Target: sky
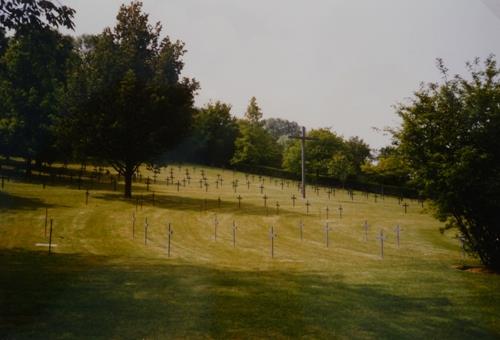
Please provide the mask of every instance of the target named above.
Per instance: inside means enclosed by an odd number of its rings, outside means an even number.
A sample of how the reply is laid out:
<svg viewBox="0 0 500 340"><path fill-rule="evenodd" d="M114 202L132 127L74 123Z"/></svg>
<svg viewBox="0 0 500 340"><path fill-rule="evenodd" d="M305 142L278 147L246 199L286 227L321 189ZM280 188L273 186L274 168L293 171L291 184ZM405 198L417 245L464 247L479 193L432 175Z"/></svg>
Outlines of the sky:
<svg viewBox="0 0 500 340"><path fill-rule="evenodd" d="M451 73L466 74L464 62L494 54L500 58L500 0L245 0L143 0L143 8L150 16L150 22L160 21L164 28L163 33L186 44L184 76L197 79L202 85L195 102L199 107L211 101L220 100L231 104L233 114L239 118L243 115L251 97L255 96L265 118L276 117L295 121L309 129L327 127L344 137L359 136L374 149L390 144L390 137L373 128L397 127L400 122L395 112L394 105L408 100L421 83L441 81L441 77L436 68L436 58L442 58ZM117 12L121 4L129 1L111 0L58 0L76 10L74 35L101 33L105 27L114 27Z"/></svg>

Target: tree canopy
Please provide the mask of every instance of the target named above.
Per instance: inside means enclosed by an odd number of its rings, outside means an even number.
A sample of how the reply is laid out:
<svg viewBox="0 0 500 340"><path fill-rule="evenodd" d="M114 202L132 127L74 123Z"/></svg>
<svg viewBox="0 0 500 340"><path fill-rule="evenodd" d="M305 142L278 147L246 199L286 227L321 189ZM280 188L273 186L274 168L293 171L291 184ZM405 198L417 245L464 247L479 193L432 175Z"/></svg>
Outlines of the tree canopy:
<svg viewBox="0 0 500 340"><path fill-rule="evenodd" d="M410 103L399 105L397 112L402 119L402 126L394 135L401 151L412 171L412 175L424 193L435 202L438 217L447 221L447 227L457 227L464 239L468 250L478 255L484 265L500 270L500 225L497 214L500 209L500 149L497 144L500 134L500 71L494 58L490 57L484 63L484 68L481 68L478 60L468 64L470 76L466 78L458 76L450 78L442 61L437 62L445 80L440 84L434 83L423 86L416 92Z"/></svg>
<svg viewBox="0 0 500 340"><path fill-rule="evenodd" d="M194 95L198 85L196 81L179 77L183 67L182 57L185 53L184 44L179 41L172 42L168 36L160 40L161 26L158 22L154 27L148 23L148 15L142 12L142 3L133 1L129 6L122 5L117 16L117 23L114 29L105 29L103 33L90 39L80 51L82 59L71 75L67 105L68 111L65 121L68 126L72 126L74 140L84 144L89 156L106 161L125 177L125 196L130 198L132 175L143 162L151 162L163 152L175 145L187 135L192 121Z"/></svg>

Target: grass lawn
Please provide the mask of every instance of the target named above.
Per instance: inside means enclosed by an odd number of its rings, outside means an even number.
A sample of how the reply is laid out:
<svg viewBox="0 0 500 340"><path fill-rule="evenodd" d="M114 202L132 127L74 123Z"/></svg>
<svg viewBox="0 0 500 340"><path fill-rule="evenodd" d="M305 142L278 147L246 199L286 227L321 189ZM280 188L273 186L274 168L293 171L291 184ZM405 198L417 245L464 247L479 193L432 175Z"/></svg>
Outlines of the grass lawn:
<svg viewBox="0 0 500 340"><path fill-rule="evenodd" d="M258 176L249 176L249 189L244 174L220 169L174 166L175 181L183 178L187 168L192 179L185 187L164 183L171 169L163 169L156 182L147 190L144 182L134 184L134 200L124 200L107 179L99 183L94 179L87 206L85 202L85 188L91 185L87 179L79 191L75 179L57 180L43 187L39 179L30 183L10 180L0 193L0 338L257 338L265 337L358 338L500 338L500 276L479 270L462 270L464 265L477 269L477 260L462 257L454 233L439 234L440 223L430 216L427 206L410 200L407 215L395 197L375 198L356 191L353 199L339 188L329 199L325 187L317 193L309 188L309 215L304 201L298 198L293 206L292 195L300 196L295 181L281 186L280 180L265 178L263 193L269 197L266 210ZM53 221L53 254L49 256L46 248L45 210ZM167 257L168 223L172 226L171 257ZM380 242L377 237L382 228L385 236L383 260L380 255ZM208 190L198 184L202 168L208 180ZM271 259L270 225L275 229L274 255ZM400 247L396 242L395 225L401 226ZM222 186L214 184L218 173L224 180ZM233 248L233 220L237 226L235 244ZM327 248L325 226L328 221L330 229ZM240 182L235 194L231 182L236 179ZM365 219L369 225L367 241L364 226ZM144 228L146 217L148 222L147 242ZM144 168L142 177L153 177ZM298 225L303 221L303 239ZM240 209L236 198L242 196ZM215 218L218 222L215 239Z"/></svg>

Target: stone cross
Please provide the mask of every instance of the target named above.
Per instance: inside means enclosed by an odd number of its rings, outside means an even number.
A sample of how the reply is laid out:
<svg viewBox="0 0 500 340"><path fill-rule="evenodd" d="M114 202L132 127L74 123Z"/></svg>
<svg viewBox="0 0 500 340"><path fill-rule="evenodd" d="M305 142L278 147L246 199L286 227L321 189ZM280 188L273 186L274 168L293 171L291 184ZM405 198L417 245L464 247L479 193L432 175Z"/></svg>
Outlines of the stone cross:
<svg viewBox="0 0 500 340"><path fill-rule="evenodd" d="M384 241L386 238L384 235L383 230L380 230L380 233L378 237L376 238L380 240L381 244L381 257L383 260L384 256Z"/></svg>
<svg viewBox="0 0 500 340"><path fill-rule="evenodd" d="M250 182L247 178L246 184L247 182L247 188L249 191L250 187Z"/></svg>
<svg viewBox="0 0 500 340"><path fill-rule="evenodd" d="M260 188L260 192L262 195L264 187L264 186L262 183L259 188Z"/></svg>
<svg viewBox="0 0 500 340"><path fill-rule="evenodd" d="M296 197L294 193L291 198L292 200L293 207L295 207L295 203Z"/></svg>
<svg viewBox="0 0 500 340"><path fill-rule="evenodd" d="M216 186L216 189L220 188L219 187L219 181L218 180L214 180L216 181L214 182Z"/></svg>
<svg viewBox="0 0 500 340"><path fill-rule="evenodd" d="M271 225L269 235L271 242L271 257L274 258L274 240L277 236L277 235L274 231L274 227L272 226Z"/></svg>
<svg viewBox="0 0 500 340"><path fill-rule="evenodd" d="M237 200L238 198L238 208L241 208L241 202L242 198L241 195L238 195Z"/></svg>
<svg viewBox="0 0 500 340"><path fill-rule="evenodd" d="M267 207L267 202L268 196L266 195L263 196L264 202L264 207L268 208Z"/></svg>
<svg viewBox="0 0 500 340"><path fill-rule="evenodd" d="M279 211L280 205L278 201L276 203L276 208L278 216L279 215Z"/></svg>
<svg viewBox="0 0 500 340"><path fill-rule="evenodd" d="M217 229L219 222L217 218L217 215L215 215L214 220L214 239L216 242L217 238Z"/></svg>
<svg viewBox="0 0 500 340"><path fill-rule="evenodd" d="M365 237L365 241L369 240L368 239L368 233L369 225L366 219L364 223Z"/></svg>
<svg viewBox="0 0 500 340"><path fill-rule="evenodd" d="M237 227L234 220L233 221L232 227L233 243L233 248L235 248L236 240L236 233Z"/></svg>
<svg viewBox="0 0 500 340"><path fill-rule="evenodd" d="M402 206L404 207L404 211L406 215L407 213L407 209L409 206L409 205L406 201Z"/></svg>
<svg viewBox="0 0 500 340"><path fill-rule="evenodd" d="M181 191L180 190L180 183L178 180L176 183L177 188L177 192Z"/></svg>
<svg viewBox="0 0 500 340"><path fill-rule="evenodd" d="M44 232L44 237L47 237L47 233L48 217L48 208L45 208L45 215Z"/></svg>
<svg viewBox="0 0 500 340"><path fill-rule="evenodd" d="M327 222L325 226L325 231L326 245L327 249L329 246L329 233L331 230L330 226L329 228L329 223Z"/></svg>
<svg viewBox="0 0 500 340"><path fill-rule="evenodd" d="M329 201L330 200L332 192L331 188L327 191L328 197Z"/></svg>
<svg viewBox="0 0 500 340"><path fill-rule="evenodd" d="M339 217L341 220L342 216L343 209L341 204L338 209L339 211Z"/></svg>
<svg viewBox="0 0 500 340"><path fill-rule="evenodd" d="M190 184L190 179L191 179L190 175L187 175L186 177L188 184L189 186Z"/></svg>
<svg viewBox="0 0 500 340"><path fill-rule="evenodd" d="M397 225L395 229L396 233L397 246L399 249L400 245L400 233L401 229L399 225Z"/></svg>
<svg viewBox="0 0 500 340"><path fill-rule="evenodd" d="M199 180L200 190L202 187L203 183L203 179L201 179Z"/></svg>
<svg viewBox="0 0 500 340"><path fill-rule="evenodd" d="M306 205L305 203L306 207L306 213L308 216L309 212L309 206L312 205L308 202L310 201L306 201Z"/></svg>
<svg viewBox="0 0 500 340"><path fill-rule="evenodd" d="M325 210L326 210L326 219L329 219L329 207L327 206Z"/></svg>
<svg viewBox="0 0 500 340"><path fill-rule="evenodd" d="M132 215L132 234L134 240L135 238L135 227L136 219L135 212L133 212Z"/></svg>
<svg viewBox="0 0 500 340"><path fill-rule="evenodd" d="M53 224L53 220L51 217L50 221L49 238L49 244L48 251L49 255L51 254L52 242L52 238Z"/></svg>
<svg viewBox="0 0 500 340"><path fill-rule="evenodd" d="M171 238L173 234L173 229L171 227L171 223L168 223L168 229L167 233L168 237L168 242L167 249L168 257L170 257L171 251Z"/></svg>
<svg viewBox="0 0 500 340"><path fill-rule="evenodd" d="M281 180L281 188L283 191L284 187L284 182L285 181Z"/></svg>

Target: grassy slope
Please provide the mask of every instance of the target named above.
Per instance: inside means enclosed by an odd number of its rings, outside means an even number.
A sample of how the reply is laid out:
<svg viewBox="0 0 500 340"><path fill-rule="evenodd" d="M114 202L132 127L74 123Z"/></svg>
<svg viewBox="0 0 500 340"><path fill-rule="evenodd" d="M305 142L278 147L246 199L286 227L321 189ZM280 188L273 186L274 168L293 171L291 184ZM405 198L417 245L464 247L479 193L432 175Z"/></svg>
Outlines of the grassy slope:
<svg viewBox="0 0 500 340"><path fill-rule="evenodd" d="M309 192L310 214L306 215L304 201L298 200L294 209L290 196L298 193L294 182L282 190L280 185L265 179L265 193L270 197L268 215L264 208L257 177L247 190L244 174L205 168L210 185L208 192L199 188L200 167L194 172L190 166L192 184L177 191L175 186L159 183L151 186L156 198L154 207L144 184L135 184L136 194L145 198L143 208L136 211L135 200L126 201L107 184L93 190L86 207L84 191L70 185L52 185L43 189L41 185L9 182L0 196L0 333L15 338L33 336L44 338L103 337L155 338L160 337L288 337L292 336L378 338L420 338L425 337L492 338L500 336L500 276L456 270L454 266L462 263L458 246L452 235L441 235L438 231L440 224L423 211L416 202L411 202L407 216L395 198L367 199L357 192L353 202L341 189L329 200L325 190ZM55 255L49 257L43 248L34 246L38 242L46 242L44 235L45 207L54 221ZM166 256L166 225L169 221L173 224L172 258ZM330 248L325 248L325 206L330 207ZM375 238L381 228L387 235L384 260L379 257L380 244ZM269 225L277 230L275 258L270 258ZM396 248L394 227L398 223L402 228L400 249ZM231 224L234 219L238 227L236 249L232 245ZM225 178L223 188L216 189L214 181L218 172ZM149 224L148 245L144 245L144 220L147 216ZM370 225L368 241L364 241L363 223L367 219ZM304 222L304 239L300 241L298 225L301 218ZM235 178L239 179L238 193L234 194L230 183ZM218 236L214 241L214 215L219 219ZM136 234L132 239L132 213L136 213ZM237 208L237 194L243 197L241 210ZM186 170L175 167L174 175L178 177ZM338 215L339 203L344 207L342 220ZM276 213L275 202L280 201L280 215ZM217 199L220 195L223 207L217 209ZM209 209L202 209L206 198ZM167 174L165 170L159 177L163 180Z"/></svg>

